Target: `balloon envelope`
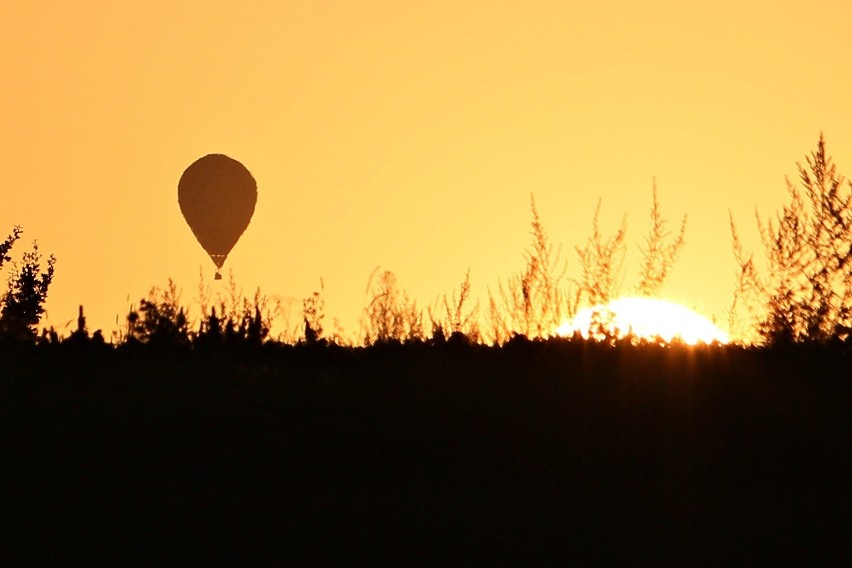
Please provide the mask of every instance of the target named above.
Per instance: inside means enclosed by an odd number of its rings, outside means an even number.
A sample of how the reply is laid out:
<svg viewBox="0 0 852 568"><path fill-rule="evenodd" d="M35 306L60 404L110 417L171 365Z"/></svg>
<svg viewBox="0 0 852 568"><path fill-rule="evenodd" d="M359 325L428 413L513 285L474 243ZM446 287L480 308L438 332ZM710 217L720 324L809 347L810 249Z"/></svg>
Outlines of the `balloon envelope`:
<svg viewBox="0 0 852 568"><path fill-rule="evenodd" d="M209 154L195 161L183 172L178 185L178 199L181 212L196 238L218 268L222 267L229 253L249 224L255 208L257 197L257 185L250 172L239 162L221 154Z"/></svg>

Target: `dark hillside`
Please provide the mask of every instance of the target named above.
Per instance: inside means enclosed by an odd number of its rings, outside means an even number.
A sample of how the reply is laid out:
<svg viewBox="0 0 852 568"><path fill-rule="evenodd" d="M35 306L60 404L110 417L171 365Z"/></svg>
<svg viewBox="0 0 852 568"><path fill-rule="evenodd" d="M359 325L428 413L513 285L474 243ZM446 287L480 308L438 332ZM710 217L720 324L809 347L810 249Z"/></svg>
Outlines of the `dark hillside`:
<svg viewBox="0 0 852 568"><path fill-rule="evenodd" d="M572 341L513 341L501 348L459 344L381 345L363 349L278 345L221 351L59 345L6 349L0 357L0 460L3 549L36 560L147 564L156 559L203 566L223 557L258 564L394 561L400 565L476 560L526 565L577 559L596 565L607 559L628 565L753 563L757 561L839 560L852 501L852 360L828 349L784 351L701 348L612 347Z"/></svg>

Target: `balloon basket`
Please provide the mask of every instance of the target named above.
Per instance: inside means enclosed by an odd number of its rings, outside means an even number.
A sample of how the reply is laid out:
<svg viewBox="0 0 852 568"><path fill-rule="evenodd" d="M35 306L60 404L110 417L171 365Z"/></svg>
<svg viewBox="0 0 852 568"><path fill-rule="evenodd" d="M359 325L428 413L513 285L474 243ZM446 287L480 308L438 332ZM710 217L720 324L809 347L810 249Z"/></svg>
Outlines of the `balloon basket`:
<svg viewBox="0 0 852 568"><path fill-rule="evenodd" d="M214 280L222 280L222 276L220 272L218 271L216 271L214 278Z"/></svg>

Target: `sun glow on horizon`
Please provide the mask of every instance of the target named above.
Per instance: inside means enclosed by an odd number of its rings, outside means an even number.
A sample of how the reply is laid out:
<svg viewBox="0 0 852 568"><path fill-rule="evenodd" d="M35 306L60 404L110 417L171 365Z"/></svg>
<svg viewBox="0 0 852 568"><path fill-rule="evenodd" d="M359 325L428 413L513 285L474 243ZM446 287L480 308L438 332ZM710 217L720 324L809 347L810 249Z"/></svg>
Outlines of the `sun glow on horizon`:
<svg viewBox="0 0 852 568"><path fill-rule="evenodd" d="M555 332L560 336L570 336L576 333L587 339L606 336L620 338L630 335L642 339L667 343L679 341L689 345L730 342L729 335L707 318L680 304L662 299L625 297L613 301L608 304L595 306L580 310L572 320L564 322Z"/></svg>

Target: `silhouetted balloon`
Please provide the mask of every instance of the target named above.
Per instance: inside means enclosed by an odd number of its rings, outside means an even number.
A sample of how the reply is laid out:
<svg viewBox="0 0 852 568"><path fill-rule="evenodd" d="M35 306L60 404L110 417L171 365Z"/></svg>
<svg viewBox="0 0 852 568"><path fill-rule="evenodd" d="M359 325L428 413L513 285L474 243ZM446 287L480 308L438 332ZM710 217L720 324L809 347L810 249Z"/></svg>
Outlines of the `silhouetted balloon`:
<svg viewBox="0 0 852 568"><path fill-rule="evenodd" d="M239 162L221 154L209 154L195 161L183 172L178 185L178 202L184 217L198 241L220 270L229 253L249 224L255 208L257 197L257 184L250 172ZM217 269L216 279L222 279Z"/></svg>

